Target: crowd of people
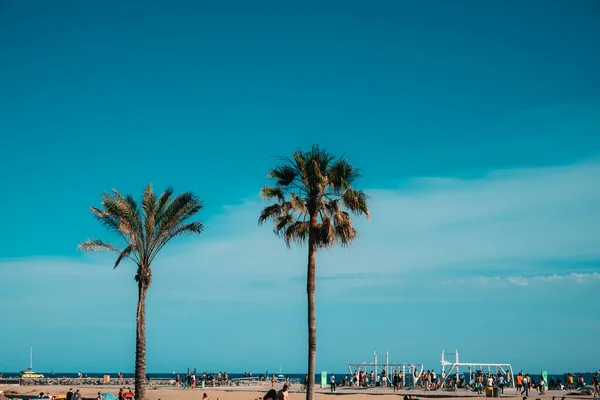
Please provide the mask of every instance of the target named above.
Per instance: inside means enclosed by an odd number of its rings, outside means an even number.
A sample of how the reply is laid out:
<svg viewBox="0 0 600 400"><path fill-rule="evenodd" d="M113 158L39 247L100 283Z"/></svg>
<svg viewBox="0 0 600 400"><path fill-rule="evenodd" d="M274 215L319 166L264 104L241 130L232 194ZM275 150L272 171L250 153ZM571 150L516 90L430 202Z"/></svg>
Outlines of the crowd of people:
<svg viewBox="0 0 600 400"><path fill-rule="evenodd" d="M475 391L482 395L486 389L494 389L503 395L505 387L516 387L517 394L529 396L531 390L539 394L544 394L546 390L572 390L587 387L583 375L564 374L563 380L551 377L547 383L545 376L540 376L537 380L529 374L521 371L513 378L509 371L499 371L495 373L479 371L474 371L467 382L464 375L455 374L447 376L443 373L438 375L434 370L428 370L421 373L416 370L405 375L403 371L393 371L390 375L384 368L378 375L373 371L356 371L352 374L346 376L340 381L335 381L333 375L329 376L333 392L337 386L361 387L365 388L376 387L391 387L395 393L407 385L413 388L421 388L428 392L444 388L448 390L458 391L458 389L465 389ZM600 372L591 378L591 390L600 393Z"/></svg>
<svg viewBox="0 0 600 400"><path fill-rule="evenodd" d="M270 379L267 373L261 374L257 377L253 376L252 372L244 372L241 378L230 379L230 378L227 372L210 373L206 372L200 374L193 370L194 371L189 371L184 375L176 374L174 383L176 387L181 387L184 389L193 389L198 386L205 387L215 387L257 383L258 384L264 384L270 382L273 387L280 380L273 374ZM287 377L285 383L290 383Z"/></svg>

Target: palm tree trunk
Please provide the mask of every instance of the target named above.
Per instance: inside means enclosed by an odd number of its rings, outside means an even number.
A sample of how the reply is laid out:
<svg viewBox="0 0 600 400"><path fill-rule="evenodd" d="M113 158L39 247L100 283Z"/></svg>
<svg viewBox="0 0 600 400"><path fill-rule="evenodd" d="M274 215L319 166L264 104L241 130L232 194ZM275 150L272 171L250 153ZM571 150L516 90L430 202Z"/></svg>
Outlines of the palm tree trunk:
<svg viewBox="0 0 600 400"><path fill-rule="evenodd" d="M145 400L146 372L146 335L145 300L148 288L147 285L142 282L138 282L138 299L137 314L136 345L135 385L135 400Z"/></svg>
<svg viewBox="0 0 600 400"><path fill-rule="evenodd" d="M316 360L316 322L315 299L315 290L316 284L315 280L316 274L317 234L317 215L315 212L310 221L309 244L307 276L307 288L308 310L308 379L306 395L306 400L314 400L314 395Z"/></svg>

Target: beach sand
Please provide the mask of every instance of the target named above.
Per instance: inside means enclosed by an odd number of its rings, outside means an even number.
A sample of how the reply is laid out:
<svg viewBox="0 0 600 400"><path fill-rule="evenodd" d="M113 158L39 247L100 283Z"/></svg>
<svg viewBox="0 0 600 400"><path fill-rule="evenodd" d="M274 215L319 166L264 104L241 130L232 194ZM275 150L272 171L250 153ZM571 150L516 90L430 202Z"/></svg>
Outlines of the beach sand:
<svg viewBox="0 0 600 400"><path fill-rule="evenodd" d="M270 389L270 385L264 386L221 388L198 388L194 390L168 387L153 388L149 387L146 392L146 397L150 400L200 400L205 391L212 400L253 400L263 396ZM416 390L404 391L399 394L393 394L391 389L374 388L365 390L361 389L339 388L335 394L330 393L329 388L318 388L316 398L320 400L364 400L371 400L402 399L405 394L410 394L421 399L434 398L444 398L454 400L467 400L486 399L471 392L460 391L456 393L445 391L426 392L422 390ZM53 395L66 394L69 388L68 386L49 385L47 386L8 386L0 388L7 393L15 392L22 395L34 395L42 392L49 393ZM85 398L96 398L98 391L118 394L119 387L93 386L76 386L72 389L79 389ZM543 399L551 400L554 395L559 400L566 395L566 391L550 391L542 396L531 392L528 400ZM300 385L292 385L289 399L296 400L305 399L305 393L299 393ZM516 395L516 388L505 389L505 394L500 398L521 399L524 397ZM592 399L592 396L574 396L569 399ZM282 385L280 384L274 387L279 390Z"/></svg>

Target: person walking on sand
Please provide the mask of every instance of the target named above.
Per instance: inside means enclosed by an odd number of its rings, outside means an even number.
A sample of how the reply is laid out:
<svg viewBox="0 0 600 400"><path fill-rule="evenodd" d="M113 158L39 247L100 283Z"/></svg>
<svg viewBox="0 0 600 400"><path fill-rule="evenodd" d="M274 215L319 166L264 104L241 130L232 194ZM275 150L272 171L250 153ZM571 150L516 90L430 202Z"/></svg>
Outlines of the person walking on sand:
<svg viewBox="0 0 600 400"><path fill-rule="evenodd" d="M393 391L394 393L398 392L399 388L399 379L400 381L399 373L395 373L395 371L392 378L393 387Z"/></svg>
<svg viewBox="0 0 600 400"><path fill-rule="evenodd" d="M525 394L525 397L529 397L530 382L529 375L527 374L525 374L524 378L523 376L522 383L523 389L520 394L522 395Z"/></svg>
<svg viewBox="0 0 600 400"><path fill-rule="evenodd" d="M66 400L73 400L73 390L74 389L70 388L66 395Z"/></svg>
<svg viewBox="0 0 600 400"><path fill-rule="evenodd" d="M331 374L330 377L330 388L331 392L335 392L336 390L336 383L334 374Z"/></svg>
<svg viewBox="0 0 600 400"><path fill-rule="evenodd" d="M483 394L483 376L480 374L478 374L476 378L476 388L479 395ZM455 379L456 381L456 378Z"/></svg>
<svg viewBox="0 0 600 400"><path fill-rule="evenodd" d="M546 381L545 381L543 376L541 376L539 381L538 384L537 388L539 392L540 396L541 395L545 394L545 389Z"/></svg>
<svg viewBox="0 0 600 400"><path fill-rule="evenodd" d="M499 371L497 375L496 383L499 389L501 390L501 394L504 394L504 389L505 383L504 378Z"/></svg>

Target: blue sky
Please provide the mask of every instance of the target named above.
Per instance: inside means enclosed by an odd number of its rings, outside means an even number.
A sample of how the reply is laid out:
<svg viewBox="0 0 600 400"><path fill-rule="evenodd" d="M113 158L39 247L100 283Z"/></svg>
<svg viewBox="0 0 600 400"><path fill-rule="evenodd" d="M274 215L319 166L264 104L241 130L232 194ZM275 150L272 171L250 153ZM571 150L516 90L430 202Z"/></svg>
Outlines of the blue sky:
<svg viewBox="0 0 600 400"><path fill-rule="evenodd" d="M259 213L266 203L257 197L273 158L316 143L346 157L363 171L360 186L371 195L372 221L357 221L361 236L351 249L335 249L319 254L317 269L318 369L344 371L347 364L370 360L374 351L389 351L391 362L423 362L427 368L438 368L440 351L458 348L464 361L511 362L516 369L560 371L598 369L600 258L600 8L595 1L481 1L267 2L84 2L4 1L0 3L0 115L3 227L0 231L0 303L6 312L0 371L14 371L27 366L29 345L35 348L35 367L41 370L133 371L136 290L130 264L113 271L110 255L77 253L76 244L90 237L110 237L87 211L110 188L138 195L149 180L159 192L168 186L196 192L206 204L199 217L207 227L202 237L178 240L156 260L148 303L148 369L153 372L179 370L193 365L200 369L302 372L306 367L305 250L289 249L266 228L256 226Z"/></svg>

